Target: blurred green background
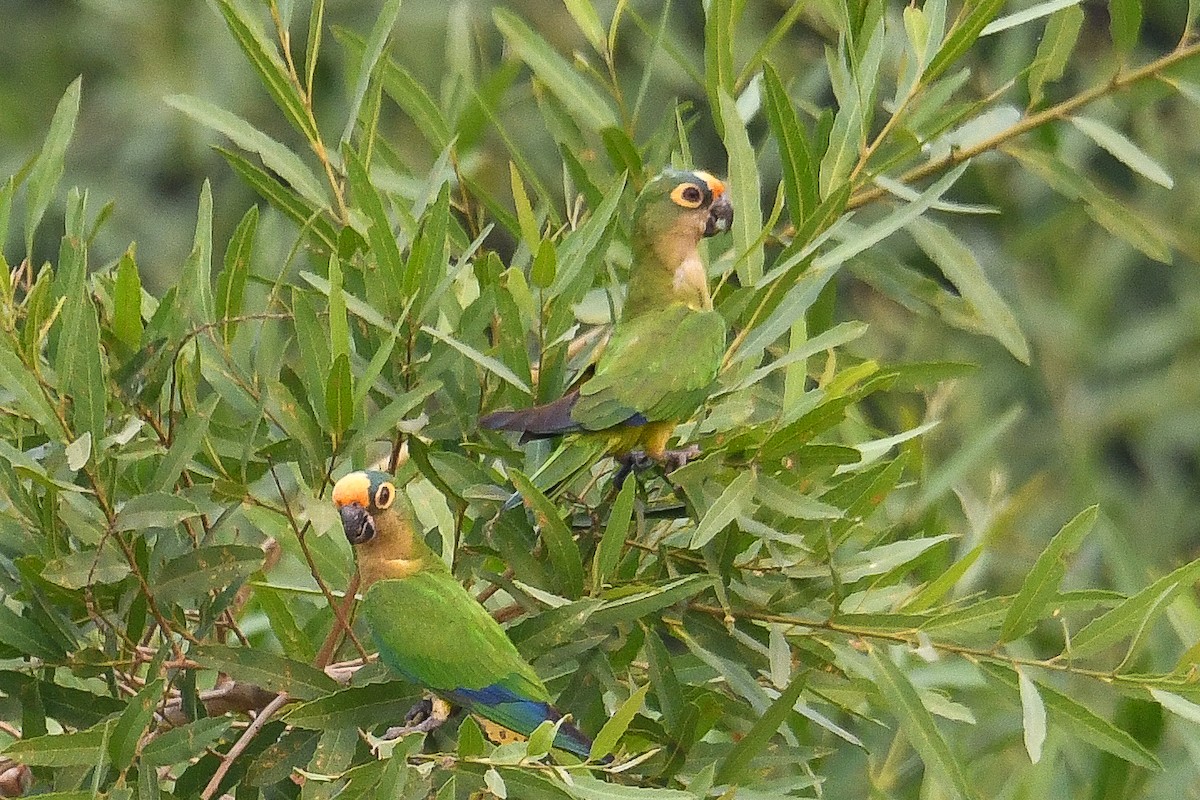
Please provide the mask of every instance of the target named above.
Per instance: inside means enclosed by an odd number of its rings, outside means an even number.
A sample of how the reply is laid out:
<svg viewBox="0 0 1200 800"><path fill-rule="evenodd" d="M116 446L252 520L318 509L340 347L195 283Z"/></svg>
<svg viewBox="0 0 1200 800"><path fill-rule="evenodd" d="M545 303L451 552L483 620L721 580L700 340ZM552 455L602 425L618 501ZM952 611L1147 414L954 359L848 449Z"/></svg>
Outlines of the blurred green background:
<svg viewBox="0 0 1200 800"><path fill-rule="evenodd" d="M993 538L993 551L1007 556L985 564L979 576L1011 592L1057 526L1089 503L1101 503L1104 535L1092 539L1091 572L1067 580L1130 590L1196 553L1200 521L1200 144L1200 110L1166 85L1145 83L1087 108L1087 113L1126 133L1174 176L1172 191L1140 179L1067 124L1056 124L1029 135L1049 139L1105 188L1152 219L1175 252L1170 266L1149 259L1094 224L1081 204L1065 201L1000 153L977 159L957 189L957 200L991 204L1003 212L958 227L1016 311L1033 350L1030 366L1021 365L992 340L950 327L916 301L905 307L879 290L896 269L940 280L914 245L903 263L882 263L869 255L840 279L838 315L872 324L858 354L889 360L951 359L979 364L979 369L938 398L944 423L930 435L933 450L962 460L946 490L957 493L958 530ZM83 74L83 105L63 184L87 188L94 208L112 199L116 206L94 249L93 267L115 258L136 240L142 273L151 292L177 273L190 247L200 184L211 179L216 201L216 240L223 243L244 210L258 199L210 148L219 139L166 103L167 96L187 92L220 105L298 147L213 9L202 0L6 0L0 51L0 174L13 174L37 151L56 103L70 81ZM409 0L401 12L403 28L391 53L438 97L451 61L494 71L503 51L487 4ZM693 73L661 58L642 104L649 129L682 98L703 103L703 10L699 2L676 2L669 20L672 39L695 66ZM829 38L818 13L807 12L772 52L771 61L816 109L833 103L822 55ZM1084 33L1064 79L1050 91L1058 99L1101 80L1113 70L1106 4L1087 2ZM1028 64L1043 26L1036 24L973 50L972 82L994 88ZM526 142L546 138L541 176L552 192L561 186L559 157L522 89L499 118L507 135ZM318 120L337 126L353 79L344 50L331 41L319 68ZM1184 2L1147 3L1136 63L1169 51L1180 34ZM584 43L566 10L547 2L509 4L564 53ZM507 152L498 129L489 124L479 134L494 144L464 170L491 187L508 186ZM647 36L630 34L619 41L617 71L637 99ZM329 0L327 22L364 33L374 20L375 3ZM690 135L696 164L721 173L726 157L706 117ZM427 169L435 156L405 132L413 123L395 115L385 121L415 172ZM742 26L766 32L789 4L749 2ZM654 31L661 4L642 0L623 6L626 26ZM51 258L57 247L61 202L42 225L37 260ZM761 158L765 207L770 207L779 175L777 156L769 150ZM892 396L876 413L903 422L910 410ZM293 237L279 220L279 258L285 257ZM298 8L294 29L303 31L306 8ZM609 20L617 3L601 4L601 18ZM13 240L10 264L23 256Z"/></svg>

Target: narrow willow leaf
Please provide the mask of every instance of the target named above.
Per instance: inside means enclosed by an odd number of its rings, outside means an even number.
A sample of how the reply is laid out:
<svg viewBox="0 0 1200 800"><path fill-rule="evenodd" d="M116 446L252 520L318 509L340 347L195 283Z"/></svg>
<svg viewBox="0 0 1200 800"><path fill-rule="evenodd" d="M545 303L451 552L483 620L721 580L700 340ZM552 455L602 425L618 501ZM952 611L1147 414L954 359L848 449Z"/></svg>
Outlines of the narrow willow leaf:
<svg viewBox="0 0 1200 800"><path fill-rule="evenodd" d="M839 565L841 579L846 582L853 582L869 576L884 574L908 563L919 557L930 549L942 543L956 538L957 534L944 534L936 536L896 541L853 554L845 564Z"/></svg>
<svg viewBox="0 0 1200 800"><path fill-rule="evenodd" d="M564 596L570 599L577 599L581 596L583 587L583 565L578 546L574 540L571 531L563 520L554 504L532 484L528 478L518 471L512 469L508 474L517 489L533 509L540 533L554 567L556 582Z"/></svg>
<svg viewBox="0 0 1200 800"><path fill-rule="evenodd" d="M185 762L209 745L218 740L231 725L232 719L228 717L201 718L186 725L163 732L151 739L142 751L140 763L146 766L165 766Z"/></svg>
<svg viewBox="0 0 1200 800"><path fill-rule="evenodd" d="M292 697L302 700L311 700L331 694L339 689L339 685L323 671L304 663L268 652L258 648L234 647L212 644L194 645L188 650L188 658L200 664L204 668L218 671L238 680L261 687L271 692L286 692Z"/></svg>
<svg viewBox="0 0 1200 800"><path fill-rule="evenodd" d="M595 6L592 0L564 0L564 4L573 19L586 39L599 54L606 53L606 36Z"/></svg>
<svg viewBox="0 0 1200 800"><path fill-rule="evenodd" d="M133 762L140 740L153 719L156 705L162 700L164 681L160 678L149 683L139 692L128 700L126 708L118 718L107 741L107 748L110 760L115 768L123 770L129 767Z"/></svg>
<svg viewBox="0 0 1200 800"><path fill-rule="evenodd" d="M1185 588L1190 589L1195 582L1200 579L1200 559L1185 565L1162 577L1089 623L1071 638L1069 649L1073 656L1080 657L1097 652L1115 644L1126 637L1143 630L1172 603L1176 595Z"/></svg>
<svg viewBox="0 0 1200 800"><path fill-rule="evenodd" d="M387 298L390 307L386 309L398 320L405 298L401 295L404 282L404 262L396 236L386 210L384 199L372 182L365 165L357 153L347 146L343 152L350 187L356 204L366 215L371 227L367 230L373 256L379 265L381 274L380 279L384 282L382 295ZM384 324L385 330L390 330L391 326Z"/></svg>
<svg viewBox="0 0 1200 800"><path fill-rule="evenodd" d="M630 695L604 725L594 739L589 756L590 760L598 760L614 751L620 739L624 735L637 712L642 709L651 684L647 683Z"/></svg>
<svg viewBox="0 0 1200 800"><path fill-rule="evenodd" d="M1010 306L991 284L981 264L968 247L947 228L924 218L918 218L909 224L909 230L921 248L939 268L947 279L957 288L960 295L978 315L986 331L1022 363L1028 364L1030 358L1029 345Z"/></svg>
<svg viewBox="0 0 1200 800"><path fill-rule="evenodd" d="M821 198L829 197L845 184L865 145L864 111L859 92L848 89L838 95L838 108L829 137L829 144L821 160L819 170L819 184ZM839 73L840 62L831 67L831 74ZM831 55L829 60L833 61L836 57Z"/></svg>
<svg viewBox="0 0 1200 800"><path fill-rule="evenodd" d="M347 120L340 139L343 145L349 143L359 116L360 111L389 37L396 24L402 0L385 0L378 12L372 29L367 38L362 57L359 62L357 72L357 79L348 109Z"/></svg>
<svg viewBox="0 0 1200 800"><path fill-rule="evenodd" d="M1183 719L1196 724L1200 724L1200 705L1175 694L1156 688L1150 688L1149 692L1164 708Z"/></svg>
<svg viewBox="0 0 1200 800"><path fill-rule="evenodd" d="M29 618L20 615L5 605L0 605L0 642L24 654L52 662L62 658L63 654L56 643L38 623Z"/></svg>
<svg viewBox="0 0 1200 800"><path fill-rule="evenodd" d="M593 578L593 592L598 593L618 565L628 535L632 518L636 481L626 481L612 505L603 535L594 555Z"/></svg>
<svg viewBox="0 0 1200 800"><path fill-rule="evenodd" d="M619 126L619 121L609 101L590 84L587 79L514 13L497 7L493 12L493 19L507 42L534 73L559 99L573 116L592 132L599 133L603 128Z"/></svg>
<svg viewBox="0 0 1200 800"><path fill-rule="evenodd" d="M184 470L200 448L208 429L209 421L220 402L220 397L215 394L206 399L190 416L185 419L176 434L167 453L160 462L148 489L167 492L172 489Z"/></svg>
<svg viewBox="0 0 1200 800"><path fill-rule="evenodd" d="M144 327L142 316L142 287L137 265L134 258L135 247L131 245L119 260L114 288L112 329L115 336L130 349L136 351L141 345L141 340Z"/></svg>
<svg viewBox="0 0 1200 800"><path fill-rule="evenodd" d="M716 579L708 575L689 575L646 590L620 596L618 599L608 600L590 616L589 622L599 630L615 625L640 619L695 596L713 585ZM623 587L630 590L638 587Z"/></svg>
<svg viewBox="0 0 1200 800"><path fill-rule="evenodd" d="M85 550L69 554L48 562L41 572L41 578L65 588L74 590L95 584L110 584L119 582L131 573L129 563L115 547L106 547L101 550Z"/></svg>
<svg viewBox="0 0 1200 800"><path fill-rule="evenodd" d="M723 88L719 92L719 107L722 120L724 144L729 155L729 190L733 204L737 211L732 222L732 230L738 275L742 285L755 285L762 276L764 260L762 233L763 225L757 159L744 124L730 95Z"/></svg>
<svg viewBox="0 0 1200 800"><path fill-rule="evenodd" d="M74 132L80 104L82 75L71 83L58 103L41 150L29 174L25 202L25 240L27 257L32 259L34 235L39 224L55 194L64 169L66 151Z"/></svg>
<svg viewBox="0 0 1200 800"><path fill-rule="evenodd" d="M1078 39L1084 20L1084 13L1079 5L1070 5L1052 16L1049 20L1028 73L1028 83L1031 107L1038 106L1044 97L1044 88L1047 83L1058 81L1064 73L1068 61Z"/></svg>
<svg viewBox="0 0 1200 800"><path fill-rule="evenodd" d="M983 553L986 543L980 543L924 587L907 603L902 607L902 611L915 613L930 610L944 597L949 593L958 582L975 563Z"/></svg>
<svg viewBox="0 0 1200 800"><path fill-rule="evenodd" d="M33 766L60 767L73 766L96 766L103 757L104 744L115 721L110 719L82 731L34 737L13 742L3 751L3 755L22 764Z"/></svg>
<svg viewBox="0 0 1200 800"><path fill-rule="evenodd" d="M710 105L716 109L720 108L720 91L724 91L732 96L735 89L736 72L734 62L734 49L733 45L735 5L733 0L712 0L705 8L704 48L705 86ZM723 136L723 114L717 114L715 121L718 127L718 134Z"/></svg>
<svg viewBox="0 0 1200 800"><path fill-rule="evenodd" d="M217 4L231 32L272 98L294 127L311 143L319 142L320 137L313 118L307 111L296 86L291 80L277 50L264 39L261 32L234 0L217 0Z"/></svg>
<svg viewBox="0 0 1200 800"><path fill-rule="evenodd" d="M1108 7L1111 33L1114 46L1124 54L1129 54L1138 43L1142 22L1143 12L1141 0L1109 0Z"/></svg>
<svg viewBox="0 0 1200 800"><path fill-rule="evenodd" d="M729 751L718 767L715 779L717 783L742 783L748 776L747 771L754 757L763 751L792 711L807 683L805 672L798 672L792 677L791 681L755 723L749 732L736 743Z"/></svg>
<svg viewBox="0 0 1200 800"><path fill-rule="evenodd" d="M505 365L497 359L482 353L470 346L425 324L421 329L425 333L434 338L447 344L483 368L525 393L532 393L530 387Z"/></svg>
<svg viewBox="0 0 1200 800"><path fill-rule="evenodd" d="M516 164L510 161L510 182L518 221L522 238L530 253L538 253L541 240L538 224L531 204Z"/></svg>
<svg viewBox="0 0 1200 800"><path fill-rule="evenodd" d="M819 188L806 135L788 95L773 66L769 63L764 63L763 68L767 115L768 121L780 152L783 171L783 178L789 213L794 226L800 227L811 212L819 203Z"/></svg>
<svg viewBox="0 0 1200 800"><path fill-rule="evenodd" d="M1164 263L1171 263L1171 251L1152 225L1123 204L1112 199L1076 170L1072 169L1050 154L1034 150L1012 148L1007 151L1057 192L1070 199L1078 199L1085 203L1086 210L1093 219L1112 234L1124 240L1150 257Z"/></svg>
<svg viewBox="0 0 1200 800"><path fill-rule="evenodd" d="M397 719L402 719L418 695L417 690L405 681L391 681L384 683L375 683L342 690L295 707L283 717L288 724L312 730L323 730L348 727L368 728L378 724L391 724Z"/></svg>
<svg viewBox="0 0 1200 800"><path fill-rule="evenodd" d="M310 205L294 191L287 187L265 170L236 153L217 146L216 151L227 161L236 173L262 197L301 228L310 234L325 252L336 250L337 235L328 219L323 216L322 212Z"/></svg>
<svg viewBox="0 0 1200 800"><path fill-rule="evenodd" d="M618 181L610 188L604 200L581 227L570 234L558 248L557 256L558 266L554 282L549 289L551 296L562 294L564 290L583 274L589 274L603 259L606 241L611 232L614 217L628 181L628 176L622 175Z"/></svg>
<svg viewBox="0 0 1200 800"><path fill-rule="evenodd" d="M262 160L264 165L276 174L303 197L317 208L329 209L328 194L315 175L296 153L285 145L259 130L237 115L200 98L181 94L166 97L167 103L202 124L225 136L243 150L257 154Z"/></svg>
<svg viewBox="0 0 1200 800"><path fill-rule="evenodd" d="M1098 512L1098 506L1090 506L1065 524L1041 553L1013 601L1004 622L999 641L1005 643L1025 635L1044 617L1047 607L1058 597L1058 588L1065 574L1067 561L1094 526Z"/></svg>
<svg viewBox="0 0 1200 800"><path fill-rule="evenodd" d="M325 387L325 406L331 434L339 439L349 429L354 417L354 390L348 356L344 352L336 357L331 367Z"/></svg>
<svg viewBox="0 0 1200 800"><path fill-rule="evenodd" d="M923 704L918 693L908 679L891 660L882 647L874 647L871 653L875 668L876 684L887 703L890 711L897 716L910 741L945 793L950 796L961 798L975 797L963 767L938 729L933 717Z"/></svg>
<svg viewBox="0 0 1200 800"><path fill-rule="evenodd" d="M984 29L1004 6L1006 0L980 0L980 2L964 4L962 12L934 57L922 79L927 85L944 72L969 50Z"/></svg>
<svg viewBox="0 0 1200 800"><path fill-rule="evenodd" d="M1090 138L1098 145L1133 170L1149 180L1168 189L1174 188L1174 181L1161 165L1155 161L1126 136L1103 123L1087 117L1075 116L1070 119L1074 126Z"/></svg>
<svg viewBox="0 0 1200 800"><path fill-rule="evenodd" d="M324 20L325 0L313 0L310 11L308 28L306 40L304 65L305 71L305 89L311 97L313 90L313 84L324 28Z"/></svg>
<svg viewBox="0 0 1200 800"><path fill-rule="evenodd" d="M1017 668L1019 691L1022 710L1024 744L1032 762L1036 765L1041 759L1047 728L1046 711L1036 685L1021 669Z"/></svg>
<svg viewBox="0 0 1200 800"><path fill-rule="evenodd" d="M234 319L242 314L244 290L249 276L258 221L258 206L251 206L239 223L225 251L223 269L218 279L216 295L216 314L219 321L222 340L228 347L236 333L238 322Z"/></svg>
<svg viewBox="0 0 1200 800"><path fill-rule="evenodd" d="M715 537L728 525L751 508L756 490L756 473L750 469L742 472L730 483L708 509L694 531L689 547L693 549L701 548Z"/></svg>
<svg viewBox="0 0 1200 800"><path fill-rule="evenodd" d="M1050 719L1064 731L1087 742L1097 748L1136 765L1152 770L1162 770L1162 764L1155 755L1128 733L1093 712L1070 697L1055 690L1044 684L1036 683L1037 688ZM988 676L1019 692L1018 679L1011 668L982 661L979 666Z"/></svg>
<svg viewBox="0 0 1200 800"><path fill-rule="evenodd" d="M180 495L164 492L154 492L134 496L125 503L118 513L113 523L113 529L117 531L142 530L150 528L170 528L182 521L199 515L200 511L192 501Z"/></svg>
<svg viewBox="0 0 1200 800"><path fill-rule="evenodd" d="M987 36L1016 27L1052 14L1066 8L1079 5L1083 0L1045 0L1030 7L994 20L983 28L979 35L981 38Z"/></svg>
<svg viewBox="0 0 1200 800"><path fill-rule="evenodd" d="M166 563L157 575L152 585L155 598L161 603L167 603L191 601L207 596L209 592L223 590L231 586L239 585L262 566L265 554L261 548L244 545L211 545L188 552Z"/></svg>

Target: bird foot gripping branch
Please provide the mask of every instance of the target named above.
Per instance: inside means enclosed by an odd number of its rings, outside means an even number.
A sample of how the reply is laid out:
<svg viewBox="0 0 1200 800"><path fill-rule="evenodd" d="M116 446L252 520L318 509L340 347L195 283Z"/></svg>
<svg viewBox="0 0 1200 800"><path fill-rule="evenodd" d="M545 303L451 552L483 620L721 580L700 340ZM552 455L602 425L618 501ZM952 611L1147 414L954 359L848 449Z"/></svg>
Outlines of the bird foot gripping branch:
<svg viewBox="0 0 1200 800"><path fill-rule="evenodd" d="M657 460L642 451L632 451L616 458L620 466L614 476L613 483L616 489L620 490L628 476L634 472L642 472L660 463L665 473L669 474L682 467L701 454L701 449L696 443L683 448L665 450L661 458Z"/></svg>
<svg viewBox="0 0 1200 800"><path fill-rule="evenodd" d="M449 718L452 712L450 704L435 695L428 695L416 704L406 713L404 725L389 728L381 738L386 741L400 738L413 733L428 733L442 726Z"/></svg>

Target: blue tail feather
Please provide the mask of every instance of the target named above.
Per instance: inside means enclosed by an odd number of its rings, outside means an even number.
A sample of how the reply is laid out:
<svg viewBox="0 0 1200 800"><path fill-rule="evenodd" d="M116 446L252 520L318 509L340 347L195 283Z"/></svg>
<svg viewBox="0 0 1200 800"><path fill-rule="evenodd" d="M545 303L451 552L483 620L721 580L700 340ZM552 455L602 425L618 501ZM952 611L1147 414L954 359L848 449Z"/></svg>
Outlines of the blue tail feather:
<svg viewBox="0 0 1200 800"><path fill-rule="evenodd" d="M459 689L450 694L454 701L471 711L525 736L530 734L544 721L558 722L563 715L549 703L523 698L501 685L494 684L482 689ZM590 754L592 741L568 721L562 724L555 739L554 746L586 760Z"/></svg>

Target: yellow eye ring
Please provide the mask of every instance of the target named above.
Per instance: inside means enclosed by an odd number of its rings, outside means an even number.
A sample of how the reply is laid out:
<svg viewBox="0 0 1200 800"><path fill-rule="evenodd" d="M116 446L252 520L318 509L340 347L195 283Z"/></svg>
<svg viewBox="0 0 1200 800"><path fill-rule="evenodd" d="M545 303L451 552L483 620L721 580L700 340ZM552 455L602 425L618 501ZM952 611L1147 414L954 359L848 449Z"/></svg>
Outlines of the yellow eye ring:
<svg viewBox="0 0 1200 800"><path fill-rule="evenodd" d="M671 194L671 198L674 203L684 208L694 209L699 207L703 201L703 194L700 189L691 183L683 183L674 188Z"/></svg>
<svg viewBox="0 0 1200 800"><path fill-rule="evenodd" d="M374 503L377 509L381 510L385 510L390 507L395 498L395 490L392 484L385 482L378 487L375 494Z"/></svg>

